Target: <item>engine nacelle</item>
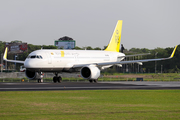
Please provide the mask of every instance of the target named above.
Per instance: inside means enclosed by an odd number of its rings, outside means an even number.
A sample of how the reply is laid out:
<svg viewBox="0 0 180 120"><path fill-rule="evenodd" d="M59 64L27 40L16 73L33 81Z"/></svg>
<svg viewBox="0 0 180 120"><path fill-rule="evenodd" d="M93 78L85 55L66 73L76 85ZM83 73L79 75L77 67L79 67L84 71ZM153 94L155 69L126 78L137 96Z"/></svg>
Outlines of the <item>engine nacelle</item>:
<svg viewBox="0 0 180 120"><path fill-rule="evenodd" d="M42 74L39 73L34 71L26 70L25 73L26 77L29 79L33 80L42 79L43 78Z"/></svg>
<svg viewBox="0 0 180 120"><path fill-rule="evenodd" d="M85 79L98 79L99 75L100 77L100 72L99 68L94 65L88 65L90 66L83 67L80 72L82 77Z"/></svg>

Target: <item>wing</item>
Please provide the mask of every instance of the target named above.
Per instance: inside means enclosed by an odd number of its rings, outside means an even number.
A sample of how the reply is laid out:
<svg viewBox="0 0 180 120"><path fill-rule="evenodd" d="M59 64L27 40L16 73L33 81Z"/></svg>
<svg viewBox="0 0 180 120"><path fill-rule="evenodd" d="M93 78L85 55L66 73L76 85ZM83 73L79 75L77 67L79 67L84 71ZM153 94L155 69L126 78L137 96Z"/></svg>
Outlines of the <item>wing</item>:
<svg viewBox="0 0 180 120"><path fill-rule="evenodd" d="M7 54L8 48L6 47L3 58L3 60L9 62L20 63L24 64L25 61L12 60L7 60Z"/></svg>
<svg viewBox="0 0 180 120"><path fill-rule="evenodd" d="M137 60L127 61L113 62L99 63L85 64L82 64L74 65L73 68L79 67L83 67L88 65L92 65L93 64L93 65L102 66L112 65L121 64L126 64L135 63L142 64L143 62L158 61L165 60L173 58L174 55L177 47L177 45L176 45L170 57L166 58L151 59Z"/></svg>

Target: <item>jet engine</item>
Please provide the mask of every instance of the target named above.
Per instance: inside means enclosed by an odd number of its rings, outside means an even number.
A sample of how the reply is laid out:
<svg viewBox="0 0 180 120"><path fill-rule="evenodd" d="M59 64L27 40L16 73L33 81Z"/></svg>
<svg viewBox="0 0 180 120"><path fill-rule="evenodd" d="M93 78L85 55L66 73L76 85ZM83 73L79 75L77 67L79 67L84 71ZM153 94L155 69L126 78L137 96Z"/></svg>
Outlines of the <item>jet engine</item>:
<svg viewBox="0 0 180 120"><path fill-rule="evenodd" d="M42 74L34 71L31 71L27 69L25 72L26 77L29 79L33 80L42 79L43 76L41 75Z"/></svg>
<svg viewBox="0 0 180 120"><path fill-rule="evenodd" d="M86 66L82 68L80 72L82 77L85 79L95 79L93 80L98 79L99 75L100 77L100 72L99 68L94 65L88 65L90 66Z"/></svg>

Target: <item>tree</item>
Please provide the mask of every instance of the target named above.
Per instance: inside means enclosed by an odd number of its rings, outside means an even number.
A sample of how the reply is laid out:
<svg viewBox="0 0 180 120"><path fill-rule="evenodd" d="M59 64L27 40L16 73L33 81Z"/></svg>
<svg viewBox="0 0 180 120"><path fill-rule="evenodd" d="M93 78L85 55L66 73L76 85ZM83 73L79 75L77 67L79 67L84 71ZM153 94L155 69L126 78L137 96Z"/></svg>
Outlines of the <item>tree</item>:
<svg viewBox="0 0 180 120"><path fill-rule="evenodd" d="M140 48L142 49L138 48L131 48L129 51L136 53L149 53L151 51L149 49L145 48Z"/></svg>
<svg viewBox="0 0 180 120"><path fill-rule="evenodd" d="M101 50L101 48L97 47L95 48L93 49L95 50Z"/></svg>
<svg viewBox="0 0 180 120"><path fill-rule="evenodd" d="M74 49L77 50L81 50L83 49L77 46L76 45Z"/></svg>
<svg viewBox="0 0 180 120"><path fill-rule="evenodd" d="M89 46L85 48L88 50L93 50L93 48Z"/></svg>
<svg viewBox="0 0 180 120"><path fill-rule="evenodd" d="M108 46L104 46L103 50L105 50L107 47Z"/></svg>
<svg viewBox="0 0 180 120"><path fill-rule="evenodd" d="M48 45L46 45L41 46L44 48L42 49L57 49L57 46L51 45L46 46Z"/></svg>

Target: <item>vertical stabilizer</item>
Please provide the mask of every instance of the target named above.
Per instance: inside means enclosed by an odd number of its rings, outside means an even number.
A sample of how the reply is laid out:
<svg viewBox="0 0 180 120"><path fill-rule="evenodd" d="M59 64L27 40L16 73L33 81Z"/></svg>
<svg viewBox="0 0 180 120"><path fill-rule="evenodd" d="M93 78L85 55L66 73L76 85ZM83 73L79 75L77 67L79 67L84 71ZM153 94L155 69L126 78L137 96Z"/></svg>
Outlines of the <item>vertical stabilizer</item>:
<svg viewBox="0 0 180 120"><path fill-rule="evenodd" d="M110 51L119 52L120 44L121 40L121 36L122 26L123 20L118 20L117 24L112 36L110 41L106 49L104 50L106 51Z"/></svg>

